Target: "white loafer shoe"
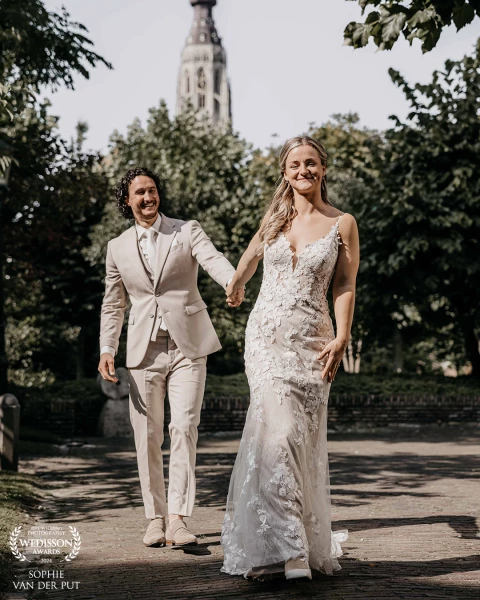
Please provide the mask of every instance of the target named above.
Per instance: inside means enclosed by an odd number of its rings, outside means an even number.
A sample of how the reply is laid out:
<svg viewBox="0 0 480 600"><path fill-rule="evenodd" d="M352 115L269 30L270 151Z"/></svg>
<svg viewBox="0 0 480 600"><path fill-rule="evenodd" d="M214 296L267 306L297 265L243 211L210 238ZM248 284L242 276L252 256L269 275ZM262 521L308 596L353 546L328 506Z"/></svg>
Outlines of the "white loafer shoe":
<svg viewBox="0 0 480 600"><path fill-rule="evenodd" d="M293 559L295 560L290 560L285 563L285 576L287 580L297 579L304 578L312 579L311 569L305 567L305 562L300 559Z"/></svg>

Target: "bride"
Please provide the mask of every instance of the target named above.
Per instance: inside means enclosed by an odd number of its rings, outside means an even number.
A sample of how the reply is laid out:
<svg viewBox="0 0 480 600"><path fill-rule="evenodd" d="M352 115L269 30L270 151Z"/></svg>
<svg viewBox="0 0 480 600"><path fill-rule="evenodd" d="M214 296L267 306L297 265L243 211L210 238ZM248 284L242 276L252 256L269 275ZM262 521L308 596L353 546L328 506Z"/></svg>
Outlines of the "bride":
<svg viewBox="0 0 480 600"><path fill-rule="evenodd" d="M264 257L264 274L260 292L246 328L245 361L251 399L239 450L231 477L222 534L224 561L222 571L229 574L255 577L284 571L287 579L311 576L311 568L330 574L340 568L337 558L342 554L340 542L347 539L347 531L332 533L331 528L327 438L327 405L329 392L349 338L354 309L355 283L359 260L359 242L356 221L352 216L333 207L328 200L326 180L326 153L322 144L307 136L289 139L280 153L281 180L259 229L243 255L227 291L229 306L238 306L241 301L239 292L254 274L260 260ZM330 318L326 294L332 279L336 335Z"/></svg>

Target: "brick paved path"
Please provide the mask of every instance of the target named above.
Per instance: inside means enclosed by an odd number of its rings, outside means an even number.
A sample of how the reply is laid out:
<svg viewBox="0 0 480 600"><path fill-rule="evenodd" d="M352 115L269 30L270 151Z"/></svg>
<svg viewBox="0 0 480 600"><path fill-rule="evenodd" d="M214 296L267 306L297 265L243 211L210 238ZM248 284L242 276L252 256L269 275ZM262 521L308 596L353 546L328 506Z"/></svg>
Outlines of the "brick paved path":
<svg viewBox="0 0 480 600"><path fill-rule="evenodd" d="M38 518L50 524L60 523L76 526L81 533L82 545L80 555L65 568L69 580L80 581L79 589L68 593L50 591L43 597L60 599L163 600L244 598L265 599L323 598L328 600L418 598L480 599L479 523L477 519L480 494L480 441L473 434L441 431L412 434L334 434L329 439L334 529L348 528L350 535L341 561L342 569L330 578L317 573L311 582L288 582L281 580L260 583L221 574L222 552L219 539L229 476L239 439L218 438L202 439L199 446L197 507L189 525L202 538L198 549L187 551L175 549L147 549L142 544L142 537L147 523L143 515L133 449L130 441L88 440L95 448L71 449L59 457L23 459L21 470L39 473L53 486L53 497L46 503ZM17 563L18 577L25 576L25 567ZM25 596L12 594L11 599Z"/></svg>

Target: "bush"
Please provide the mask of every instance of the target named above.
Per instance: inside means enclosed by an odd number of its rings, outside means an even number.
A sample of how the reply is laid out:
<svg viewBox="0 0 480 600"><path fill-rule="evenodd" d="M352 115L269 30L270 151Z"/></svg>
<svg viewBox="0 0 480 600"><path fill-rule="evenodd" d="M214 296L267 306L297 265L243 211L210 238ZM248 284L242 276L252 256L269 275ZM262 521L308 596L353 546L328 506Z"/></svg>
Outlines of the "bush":
<svg viewBox="0 0 480 600"><path fill-rule="evenodd" d="M96 379L82 379L69 381L58 381L52 384L34 388L30 387L11 386L11 392L18 398L21 408L21 438L25 440L32 438L28 428L33 426L37 431L36 438L39 430L43 435L48 432L60 435L95 435L99 415L106 399L99 387ZM58 403L52 401L66 401ZM30 441L39 441L37 438Z"/></svg>
<svg viewBox="0 0 480 600"><path fill-rule="evenodd" d="M11 385L11 391L18 399L22 407L26 404L49 401L53 398L66 400L71 399L80 401L95 402L103 403L104 397L99 387L97 380L93 378L84 378L86 379L63 381L56 381L55 383L36 387L26 387L15 385Z"/></svg>
<svg viewBox="0 0 480 600"><path fill-rule="evenodd" d="M378 395L411 395L415 396L426 395L451 396L480 396L480 380L466 376L454 378L438 376L392 374L388 375L368 375L339 373L331 387L331 394L340 394L363 395L367 394Z"/></svg>
<svg viewBox="0 0 480 600"><path fill-rule="evenodd" d="M232 375L214 375L208 374L206 382L205 393L205 397L223 397L228 396L232 397L247 396L249 395L249 388L247 378L245 373L239 373Z"/></svg>
<svg viewBox="0 0 480 600"><path fill-rule="evenodd" d="M463 396L480 396L480 381L470 377L464 377L450 378L442 376L408 375L365 375L359 374L353 375L342 372L338 374L331 388L331 394L368 395L414 395ZM249 391L247 379L244 373L223 376L207 375L205 397L240 396L249 396Z"/></svg>
<svg viewBox="0 0 480 600"><path fill-rule="evenodd" d="M413 395L480 396L480 381L467 376L452 378L442 376L410 375L401 374L393 375L370 375L358 374L354 375L341 372L337 376L331 388L331 394L371 395ZM59 382L39 388L27 388L12 386L12 393L16 395L22 407L22 417L28 415L29 419L34 418L35 412L43 404L47 404L53 399L73 400L80 405L84 404L87 410L94 409L99 412L105 400L96 379L84 379L80 380ZM208 374L205 389L205 397L240 397L249 395L249 388L245 372L232 375L218 375Z"/></svg>

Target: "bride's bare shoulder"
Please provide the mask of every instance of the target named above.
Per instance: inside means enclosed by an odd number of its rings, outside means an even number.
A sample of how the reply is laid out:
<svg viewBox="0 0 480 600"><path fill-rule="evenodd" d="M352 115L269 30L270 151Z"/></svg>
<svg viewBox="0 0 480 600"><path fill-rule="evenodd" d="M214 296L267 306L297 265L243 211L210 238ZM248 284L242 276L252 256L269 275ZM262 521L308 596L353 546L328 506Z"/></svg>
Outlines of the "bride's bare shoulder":
<svg viewBox="0 0 480 600"><path fill-rule="evenodd" d="M345 230L355 228L357 227L357 223L355 217L351 214L346 212L344 213L340 213L341 218L339 220L339 227L345 229Z"/></svg>

